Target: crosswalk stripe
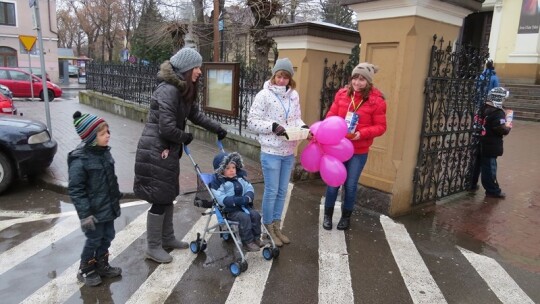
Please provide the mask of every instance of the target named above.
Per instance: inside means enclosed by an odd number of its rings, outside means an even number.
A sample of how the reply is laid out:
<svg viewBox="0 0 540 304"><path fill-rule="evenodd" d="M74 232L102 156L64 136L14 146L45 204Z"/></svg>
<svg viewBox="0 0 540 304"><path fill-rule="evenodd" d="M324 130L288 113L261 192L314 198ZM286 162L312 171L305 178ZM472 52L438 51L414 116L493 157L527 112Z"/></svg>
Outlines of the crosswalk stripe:
<svg viewBox="0 0 540 304"><path fill-rule="evenodd" d="M319 299L318 303L330 303L339 304L354 303L354 295L352 287L352 281L350 273L349 257L344 232L336 229L329 230L325 230L322 226L324 215L324 196L320 206L318 231L319 237L319 278L318 293ZM333 222L336 223L341 216L341 202L336 202L334 209Z"/></svg>
<svg viewBox="0 0 540 304"><path fill-rule="evenodd" d="M20 303L63 303L80 288L81 285L76 278L76 274L79 267L80 261L77 261L57 277L50 281L24 300ZM142 235L146 230L146 217L147 213L145 211L140 215L117 234L110 248L110 251L113 255L111 262L132 243Z"/></svg>
<svg viewBox="0 0 540 304"><path fill-rule="evenodd" d="M75 211L52 214L47 218L54 218L64 216L67 214L72 214L51 228L36 235L15 247L12 248L0 254L0 275L8 271L22 262L69 234L76 230L80 227L78 217L73 215ZM27 219L22 218L18 219L21 222L33 221L46 218L46 215L33 214L29 214ZM145 201L139 201L137 202L132 202L120 205L123 208L129 207L142 204Z"/></svg>
<svg viewBox="0 0 540 304"><path fill-rule="evenodd" d="M247 253L246 258L248 262L248 270L235 279L235 281L229 293L226 303L260 303L263 295L266 284L273 262L273 260L268 261L264 259L260 253ZM295 184L289 183L283 211L281 224L284 223L290 201L291 194ZM244 292L248 290L251 292Z"/></svg>
<svg viewBox="0 0 540 304"><path fill-rule="evenodd" d="M12 248L0 254L0 275L1 275L42 250L79 228L79 220L77 216L71 216L56 224L52 228L38 234L15 247Z"/></svg>
<svg viewBox="0 0 540 304"><path fill-rule="evenodd" d="M173 250L170 254L173 258L172 263L160 264L130 298L126 303L164 303L180 280L197 256L198 255L192 253L190 249L185 250ZM188 243L196 239L198 232L203 233L208 217L201 217L192 227L182 240ZM209 226L215 225L217 222L215 216L212 216ZM207 242L212 238L206 237Z"/></svg>
<svg viewBox="0 0 540 304"><path fill-rule="evenodd" d="M529 304L533 304L534 303L501 266L494 260L488 257L477 254L465 249L458 247L461 252L490 287L502 303Z"/></svg>
<svg viewBox="0 0 540 304"><path fill-rule="evenodd" d="M400 271L405 284L414 303L424 303L428 304L439 303L447 303L443 295L424 262L404 226L395 222L387 216L381 215L380 220L392 253Z"/></svg>
<svg viewBox="0 0 540 304"><path fill-rule="evenodd" d="M78 213L75 211L68 211L60 213L48 214L37 213L29 212L25 212L5 211L1 210L0 213L0 217L17 217L16 219L6 220L2 220L0 223L0 231L1 231L13 225L27 222L43 220L71 216ZM124 208L148 203L145 201L140 200L121 204L121 208Z"/></svg>

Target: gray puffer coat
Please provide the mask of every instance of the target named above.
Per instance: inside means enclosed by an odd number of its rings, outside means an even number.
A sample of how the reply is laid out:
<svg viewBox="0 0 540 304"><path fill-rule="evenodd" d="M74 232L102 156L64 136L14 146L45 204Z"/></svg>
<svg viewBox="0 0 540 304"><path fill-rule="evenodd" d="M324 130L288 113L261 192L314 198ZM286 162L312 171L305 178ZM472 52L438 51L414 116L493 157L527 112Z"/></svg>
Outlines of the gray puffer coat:
<svg viewBox="0 0 540 304"><path fill-rule="evenodd" d="M220 124L212 120L199 111L196 102L188 104L182 95L186 85L181 76L175 74L169 61L165 61L161 66L158 75L159 84L152 94L148 118L137 146L135 168L134 192L138 197L151 203L164 204L171 204L179 193L179 177L180 169L179 160L182 154L183 144L189 137L185 131L187 118L193 123L215 133L219 130ZM169 149L168 158L162 158L162 152Z"/></svg>

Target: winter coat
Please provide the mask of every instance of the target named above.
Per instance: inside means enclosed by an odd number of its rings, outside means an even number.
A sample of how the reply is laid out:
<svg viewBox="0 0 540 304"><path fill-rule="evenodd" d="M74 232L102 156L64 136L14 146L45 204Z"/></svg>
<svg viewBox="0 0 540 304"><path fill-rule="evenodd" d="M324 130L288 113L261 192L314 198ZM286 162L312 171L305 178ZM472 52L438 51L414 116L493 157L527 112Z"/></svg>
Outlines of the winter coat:
<svg viewBox="0 0 540 304"><path fill-rule="evenodd" d="M386 103L383 94L373 86L367 100L363 102L356 112L360 116L355 131L360 131L360 140L351 141L354 147L354 154L363 154L368 153L369 148L372 144L375 137L382 136L385 132L387 127L386 122ZM348 111L353 109L351 103L351 98L347 96L347 88L341 88L336 94L333 102L326 116L326 117L335 116L339 116L345 118ZM360 92L354 91L354 99L357 106L362 98Z"/></svg>
<svg viewBox="0 0 540 304"><path fill-rule="evenodd" d="M492 89L496 87L499 87L499 80L497 75L496 74L495 70L489 69L485 69L481 74L479 78L482 82L482 84L484 80L489 78L489 82L485 87L485 93L487 94Z"/></svg>
<svg viewBox="0 0 540 304"><path fill-rule="evenodd" d="M501 156L503 155L503 136L509 134L511 128L506 126L506 113L502 109L494 107L488 103L485 107L482 114L482 129L480 138L481 150L481 156L491 158Z"/></svg>
<svg viewBox="0 0 540 304"><path fill-rule="evenodd" d="M122 197L117 180L114 167L115 162L110 152L110 147L89 146L82 144L68 154L68 167L69 177L68 192L75 207L79 218L82 219L92 215L96 218L98 222L105 222L113 220L120 216L121 212L119 201Z"/></svg>
<svg viewBox="0 0 540 304"><path fill-rule="evenodd" d="M270 81L266 81L261 91L257 94L251 107L248 117L248 128L252 131L258 133L258 140L261 146L261 152L274 155L285 156L292 155L300 141L290 141L286 140L285 136L278 136L272 132L272 125L275 122L281 125L285 128L294 127L301 127L305 125L301 118L301 114L299 96L296 90L282 86L272 85Z"/></svg>
<svg viewBox="0 0 540 304"><path fill-rule="evenodd" d="M151 203L164 204L171 204L179 193L179 177L180 169L179 160L182 154L183 144L189 137L185 130L187 118L195 124L216 133L220 127L219 123L210 119L200 112L196 103L188 103L182 95L186 85L182 77L175 74L168 60L161 65L158 75L159 84L152 94L147 121L138 144L136 152L134 187L134 192L138 197ZM168 158L162 159L162 151L169 149Z"/></svg>
<svg viewBox="0 0 540 304"><path fill-rule="evenodd" d="M249 208L253 208L254 194L254 187L246 180L247 174L243 168L244 167L242 157L236 152L228 154L226 153L220 153L214 158L213 165L215 169L214 179L209 185L209 187L217 201L220 205L224 207L223 212L231 212L242 211L242 206ZM223 174L228 164L234 163L236 168L236 176L231 178L225 177Z"/></svg>

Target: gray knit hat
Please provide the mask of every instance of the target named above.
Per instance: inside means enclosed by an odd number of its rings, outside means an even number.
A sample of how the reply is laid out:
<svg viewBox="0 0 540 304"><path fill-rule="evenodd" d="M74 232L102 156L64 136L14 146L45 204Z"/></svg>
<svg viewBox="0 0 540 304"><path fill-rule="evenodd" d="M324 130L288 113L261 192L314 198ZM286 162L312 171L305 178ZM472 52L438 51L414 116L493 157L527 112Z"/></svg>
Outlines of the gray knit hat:
<svg viewBox="0 0 540 304"><path fill-rule="evenodd" d="M174 55L170 58L170 62L172 65L178 72L183 73L187 71L196 67L202 67L202 57L195 49L191 48L182 48Z"/></svg>
<svg viewBox="0 0 540 304"><path fill-rule="evenodd" d="M279 70L283 70L288 72L291 76L291 78L294 74L294 71L293 66L291 62L288 58L283 58L277 60L273 68L272 69L272 74L275 75Z"/></svg>
<svg viewBox="0 0 540 304"><path fill-rule="evenodd" d="M371 85L374 74L380 69L378 67L372 64L367 62L365 62L358 64L353 70L351 76L353 76L356 74L358 74L362 76L363 76Z"/></svg>

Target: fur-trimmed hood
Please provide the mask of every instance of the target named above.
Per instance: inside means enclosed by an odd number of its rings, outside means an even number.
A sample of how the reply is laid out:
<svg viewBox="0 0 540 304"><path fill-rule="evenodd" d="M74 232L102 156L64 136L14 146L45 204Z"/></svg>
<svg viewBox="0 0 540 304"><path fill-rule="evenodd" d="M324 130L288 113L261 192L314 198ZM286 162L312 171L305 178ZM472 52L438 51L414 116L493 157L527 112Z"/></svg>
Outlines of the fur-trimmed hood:
<svg viewBox="0 0 540 304"><path fill-rule="evenodd" d="M177 74L173 69L173 67L168 59L160 65L160 69L157 76L159 82L166 82L173 85L177 87L182 91L184 91L186 87L186 82L182 74Z"/></svg>
<svg viewBox="0 0 540 304"><path fill-rule="evenodd" d="M243 169L244 165L243 164L243 160L240 154L236 152L228 153L222 152L215 156L213 162L213 166L216 172L219 176L223 176L223 173L227 165L232 162L236 165L237 176L243 177L246 175Z"/></svg>

